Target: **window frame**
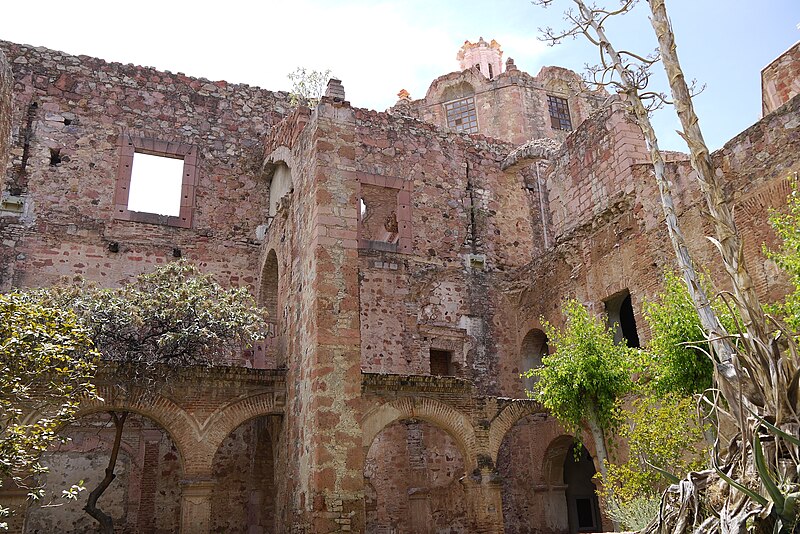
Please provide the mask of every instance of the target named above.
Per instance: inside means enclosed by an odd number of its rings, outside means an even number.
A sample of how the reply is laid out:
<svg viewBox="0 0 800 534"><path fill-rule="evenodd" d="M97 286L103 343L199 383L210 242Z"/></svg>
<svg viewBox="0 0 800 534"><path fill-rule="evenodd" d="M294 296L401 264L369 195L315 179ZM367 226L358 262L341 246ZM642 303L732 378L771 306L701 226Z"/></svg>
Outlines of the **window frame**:
<svg viewBox="0 0 800 534"><path fill-rule="evenodd" d="M445 115L445 121L448 128L459 133L476 134L480 132L480 128L478 120L477 107L474 93L470 95L448 101L442 104ZM455 119L451 122L450 112L458 109L462 109L466 107L466 112L472 111L472 116L474 116L474 120L469 120L461 125L455 125ZM464 119L464 112L458 112L458 118ZM457 107L455 105L464 102L464 104ZM471 101L471 110L468 106L470 103L466 101ZM467 128L463 126L465 124L471 125Z"/></svg>
<svg viewBox="0 0 800 534"><path fill-rule="evenodd" d="M572 124L570 108L568 99L563 97L551 94L547 94L547 102L551 128L555 130L569 131L573 131L574 128Z"/></svg>
<svg viewBox="0 0 800 534"><path fill-rule="evenodd" d="M119 138L119 148L120 160L116 182L114 202L114 218L120 220L186 228L191 228L198 175L198 151L196 146L186 143L165 141L146 137L139 137L123 134ZM128 210L128 202L134 157L137 153L183 160L180 207L179 214L175 216Z"/></svg>

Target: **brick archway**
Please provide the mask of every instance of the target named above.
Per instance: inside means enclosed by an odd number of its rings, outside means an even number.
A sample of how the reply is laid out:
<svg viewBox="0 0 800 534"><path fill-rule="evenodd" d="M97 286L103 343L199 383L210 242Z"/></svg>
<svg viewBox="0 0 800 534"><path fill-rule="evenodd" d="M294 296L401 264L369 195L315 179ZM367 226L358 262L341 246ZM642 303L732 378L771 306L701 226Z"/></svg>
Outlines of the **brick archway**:
<svg viewBox="0 0 800 534"><path fill-rule="evenodd" d="M197 459L202 448L198 448L197 441L196 421L180 406L165 396L159 395L144 397L136 392L130 394L123 398L117 396L112 392L113 386L101 386L97 388L100 398L83 400L75 415L74 420L96 413L113 410L133 412L149 418L160 426L167 434L175 445L178 451L182 469L185 474L196 472Z"/></svg>
<svg viewBox="0 0 800 534"><path fill-rule="evenodd" d="M364 416L361 421L363 444L366 449L370 447L374 440L381 431L389 425L398 420L411 418L423 420L445 431L456 441L465 463L465 470L468 474L477 468L478 445L473 426L469 418L461 412L448 405L430 398L420 397L407 397L380 405Z"/></svg>
<svg viewBox="0 0 800 534"><path fill-rule="evenodd" d="M237 428L251 419L262 416L271 415L282 415L282 410L277 409L274 393L265 393L244 398L221 407L212 414L203 424L204 431L202 439L215 453L224 440Z"/></svg>
<svg viewBox="0 0 800 534"><path fill-rule="evenodd" d="M513 401L505 407L491 423L489 430L489 436L488 440L490 457L495 464L503 440L510 429L519 421L523 418L530 415L537 415L541 416L543 420L547 417L547 413L543 406L537 402L530 400L517 399Z"/></svg>

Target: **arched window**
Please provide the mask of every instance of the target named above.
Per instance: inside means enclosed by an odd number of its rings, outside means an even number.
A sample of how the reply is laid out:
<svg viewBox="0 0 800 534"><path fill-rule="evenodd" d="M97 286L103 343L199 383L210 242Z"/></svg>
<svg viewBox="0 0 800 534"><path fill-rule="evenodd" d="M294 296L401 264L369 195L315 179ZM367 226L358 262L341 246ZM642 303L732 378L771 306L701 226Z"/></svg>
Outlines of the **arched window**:
<svg viewBox="0 0 800 534"><path fill-rule="evenodd" d="M546 335L541 329L532 329L525 336L522 343L520 353L522 361L521 368L523 372L541 366L543 362L543 358L549 353L548 340ZM524 378L524 388L529 391L532 390L536 380L535 378Z"/></svg>
<svg viewBox="0 0 800 534"><path fill-rule="evenodd" d="M282 198L293 189L293 185L291 171L285 163L282 162L277 164L274 171L270 182L269 197L269 217L272 218L276 215Z"/></svg>

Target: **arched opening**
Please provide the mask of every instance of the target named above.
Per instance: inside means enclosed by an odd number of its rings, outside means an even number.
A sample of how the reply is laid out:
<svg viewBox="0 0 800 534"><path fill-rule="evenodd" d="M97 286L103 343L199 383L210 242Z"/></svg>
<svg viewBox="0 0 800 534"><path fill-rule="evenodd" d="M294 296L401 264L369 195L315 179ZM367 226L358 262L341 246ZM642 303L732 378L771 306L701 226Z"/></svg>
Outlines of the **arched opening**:
<svg viewBox="0 0 800 534"><path fill-rule="evenodd" d="M521 367L524 372L541 366L544 358L549 352L548 340L546 335L541 329L532 329L526 334L521 345L520 354L522 362ZM523 378L523 386L526 391L532 391L536 381L535 377Z"/></svg>
<svg viewBox="0 0 800 534"><path fill-rule="evenodd" d="M635 348L640 347L640 344L630 292L627 289L614 295L605 301L608 325L613 329L615 342L620 343L625 342L628 347Z"/></svg>
<svg viewBox="0 0 800 534"><path fill-rule="evenodd" d="M565 492L569 517L569 534L581 532L602 532L599 504L593 479L596 473L592 458L587 449L579 444L572 444L564 460L563 477L566 488Z"/></svg>
<svg viewBox="0 0 800 534"><path fill-rule="evenodd" d="M386 426L378 433L367 451L364 470L365 484L366 533L375 534L388 532L430 534L437 532L466 533L472 531L467 519L464 489L459 480L465 475L465 464L463 456L454 438L439 427L419 419L401 419Z"/></svg>
<svg viewBox="0 0 800 534"><path fill-rule="evenodd" d="M267 322L268 326L267 336L262 340L256 343L252 365L256 368L274 368L278 366L279 344L282 339L280 326L282 323L280 315L279 296L279 275L277 254L274 249L269 251L262 268L258 304L266 310L268 314Z"/></svg>
<svg viewBox="0 0 800 534"><path fill-rule="evenodd" d="M215 483L211 503L211 533L247 534L275 532L275 445L280 423L276 416L261 416L250 420L237 427L220 445L213 458L212 473Z"/></svg>
<svg viewBox="0 0 800 534"><path fill-rule="evenodd" d="M175 444L165 430L154 421L142 415L130 413L126 420L118 459L115 470L116 477L98 502L98 506L114 519L115 530L122 532L136 532L146 534L164 534L178 531L180 518L180 481L183 473L180 455ZM48 492L57 494L82 480L87 490L80 493L76 501L56 500L59 506L47 507L32 504L27 513L25 532L44 532L81 533L98 531L98 523L83 510L89 493L103 479L116 431L107 414L100 412L81 418L60 433L70 440L56 445L43 455L42 462L49 470L42 478ZM51 501L49 493L39 504L46 505Z"/></svg>
<svg viewBox="0 0 800 534"><path fill-rule="evenodd" d="M529 415L519 420L505 435L498 451L496 466L502 480L502 500L504 527L504 534L530 534L544 532L541 527L544 523L541 506L539 507L537 487L533 482L537 480L538 466L531 460L537 456L541 436L541 423L537 423L537 416Z"/></svg>
<svg viewBox="0 0 800 534"><path fill-rule="evenodd" d="M281 202L285 195L293 190L293 185L291 171L283 161L276 164L270 183L269 196L269 216L270 220L275 217L280 208Z"/></svg>

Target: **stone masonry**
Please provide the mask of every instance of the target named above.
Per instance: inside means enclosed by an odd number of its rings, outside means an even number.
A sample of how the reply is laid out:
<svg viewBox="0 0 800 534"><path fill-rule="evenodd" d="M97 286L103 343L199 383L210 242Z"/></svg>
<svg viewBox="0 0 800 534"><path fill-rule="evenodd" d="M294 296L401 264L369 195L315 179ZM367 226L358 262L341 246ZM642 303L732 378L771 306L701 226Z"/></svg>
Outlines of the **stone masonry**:
<svg viewBox="0 0 800 534"><path fill-rule="evenodd" d="M480 40L461 47L462 70L435 79L424 98L413 101L405 90L386 113L352 107L342 82L332 79L317 108L291 108L287 94L0 41L0 288L48 286L75 274L112 287L173 258L187 258L228 286L247 287L270 314L269 338L217 369L185 369L172 389L152 398L113 395L113 374L103 371L98 380L106 400L83 404L78 421L63 432L73 440L46 455L48 487L58 488L83 478L89 486L100 476L111 438L97 414L110 407L136 413L124 438L120 476L104 498L121 532L164 533L529 533L558 534L611 528L594 493L592 450L573 452L573 439L536 403L527 399L520 373L538 364L549 349L540 320L560 324L560 301L574 296L598 313L619 317L627 304L642 342L649 337L640 312L643 301L660 291L664 269L673 265L644 141L619 97L586 89L577 73L547 66L534 77L503 58L499 43ZM799 46L795 46L763 71L764 117L712 155L733 203L758 291L768 300L786 292L786 280L760 252L762 243L775 244L766 212L785 203L790 175L800 170ZM689 245L702 264L715 265L702 203L686 154L669 153L668 170ZM28 505L17 488L3 484L0 503L15 505L12 532L93 532L80 502L55 509ZM177 188L173 213L141 212L128 207L143 155L179 161L180 173L164 179L150 195L167 195L167 179Z"/></svg>

